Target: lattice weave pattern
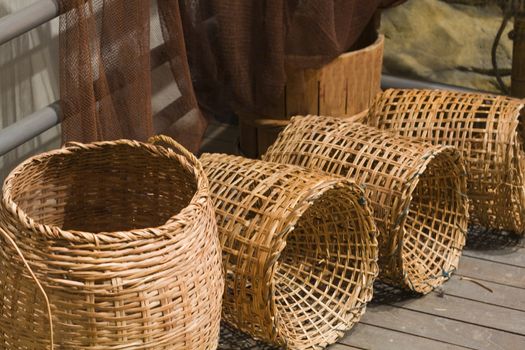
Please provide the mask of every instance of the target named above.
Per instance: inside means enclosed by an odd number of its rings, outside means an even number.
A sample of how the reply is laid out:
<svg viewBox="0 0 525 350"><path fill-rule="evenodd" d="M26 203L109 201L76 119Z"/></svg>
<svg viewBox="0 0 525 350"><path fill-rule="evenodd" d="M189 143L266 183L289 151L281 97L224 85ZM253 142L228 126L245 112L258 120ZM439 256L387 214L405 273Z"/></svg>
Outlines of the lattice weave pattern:
<svg viewBox="0 0 525 350"><path fill-rule="evenodd" d="M334 342L356 323L364 312L366 304L372 297L373 283L378 271L377 264L378 248L372 216L364 201L364 193L357 185L346 179L338 179L297 167L217 154L203 154L201 160L209 181L215 206L226 276L226 285L223 303L223 318L230 324L258 338L293 349L318 349Z"/></svg>
<svg viewBox="0 0 525 350"><path fill-rule="evenodd" d="M198 161L163 148L132 141L121 140L84 145L78 144L37 156L24 162L11 173L4 184L0 212L0 271L0 347L4 349L52 349L48 316L44 299L8 238L14 240L47 294L51 308L55 349L216 349L218 341L223 283L221 258L213 207L208 192L208 182Z"/></svg>
<svg viewBox="0 0 525 350"><path fill-rule="evenodd" d="M468 194L471 201L471 214L472 222L487 228L500 229L523 233L525 229L525 183L524 179L525 157L523 146L523 127L520 123L520 111L523 107L523 101L502 96L431 90L401 90L389 89L378 97L364 121L367 124L394 132L400 135L413 137L435 144L452 145L460 150L465 160L468 176Z"/></svg>
<svg viewBox="0 0 525 350"><path fill-rule="evenodd" d="M384 280L425 294L445 281L456 267L465 241L468 215L465 194L465 170L458 152L451 147L440 147L390 135L367 126L330 117L309 116L294 118L263 157L264 160L297 165L352 179L364 186L379 232L380 260L380 277Z"/></svg>

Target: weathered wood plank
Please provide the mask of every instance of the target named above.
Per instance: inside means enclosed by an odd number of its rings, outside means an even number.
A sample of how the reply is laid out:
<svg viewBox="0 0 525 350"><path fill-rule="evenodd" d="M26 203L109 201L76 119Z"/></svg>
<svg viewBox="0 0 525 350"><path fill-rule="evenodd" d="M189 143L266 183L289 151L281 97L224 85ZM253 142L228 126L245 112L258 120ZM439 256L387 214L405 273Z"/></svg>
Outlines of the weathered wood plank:
<svg viewBox="0 0 525 350"><path fill-rule="evenodd" d="M370 305L367 310L361 321L363 323L402 332L408 333L414 335L476 349L481 349L486 348L491 349L504 350L525 349L525 337L466 323L445 318L387 305Z"/></svg>
<svg viewBox="0 0 525 350"><path fill-rule="evenodd" d="M441 287L446 294L468 299L477 300L482 302L525 311L525 293L524 289L498 284L486 281L477 281L487 288L491 289L492 292L473 282L468 280L461 280L461 276L455 275Z"/></svg>
<svg viewBox="0 0 525 350"><path fill-rule="evenodd" d="M339 342L339 343L361 348L373 350L397 350L420 349L445 350L469 349L463 347L408 334L370 325L359 323L344 337Z"/></svg>
<svg viewBox="0 0 525 350"><path fill-rule="evenodd" d="M513 247L508 247L500 249L486 250L464 250L463 256L466 256L491 261L512 265L521 267L525 269L525 248L518 246Z"/></svg>
<svg viewBox="0 0 525 350"><path fill-rule="evenodd" d="M287 116L314 114L319 114L319 74L318 70L311 69L295 70L288 68L287 71L286 100L286 112ZM281 116L274 116L275 118L279 118Z"/></svg>
<svg viewBox="0 0 525 350"><path fill-rule="evenodd" d="M457 272L458 275L465 276L478 279L520 288L525 288L525 270L521 268L488 261L465 256L460 259L459 268Z"/></svg>
<svg viewBox="0 0 525 350"><path fill-rule="evenodd" d="M447 295L441 297L434 293L432 293L422 298L414 299L399 302L395 305L407 309L426 313L440 317L445 317L453 320L465 322L502 331L511 332L521 335L525 335L525 312L482 303L483 302L474 301Z"/></svg>

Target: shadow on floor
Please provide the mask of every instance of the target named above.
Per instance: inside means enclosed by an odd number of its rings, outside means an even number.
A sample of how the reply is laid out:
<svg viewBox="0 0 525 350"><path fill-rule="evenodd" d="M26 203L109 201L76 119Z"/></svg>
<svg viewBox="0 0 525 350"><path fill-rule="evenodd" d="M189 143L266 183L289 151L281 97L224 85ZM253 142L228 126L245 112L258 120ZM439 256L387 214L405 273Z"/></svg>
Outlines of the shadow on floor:
<svg viewBox="0 0 525 350"><path fill-rule="evenodd" d="M483 251L489 254L506 254L525 248L525 237L508 232L495 230L489 230L478 226L469 228L465 250L479 251ZM278 350L278 348L253 339L249 336L234 329L222 323L220 343L218 349L223 350ZM374 294L373 299L368 306L371 309L380 305L390 305L415 300L421 297L420 294L389 285L377 280L374 284ZM444 293L443 289L439 288L435 291L439 294Z"/></svg>
<svg viewBox="0 0 525 350"><path fill-rule="evenodd" d="M494 250L505 249L501 252L507 252L513 248L523 247L524 242L523 237L506 231L501 231L492 229L488 229L478 226L473 226L469 228L467 235L467 242L465 248L467 250L477 250L481 251L486 250Z"/></svg>
<svg viewBox="0 0 525 350"><path fill-rule="evenodd" d="M372 301L368 304L372 307L375 305L388 304L395 303L407 300L421 297L421 294L416 293L412 291L405 290L397 287L386 284L380 281L376 280L374 284L374 293Z"/></svg>
<svg viewBox="0 0 525 350"><path fill-rule="evenodd" d="M255 340L248 335L243 333L222 322L221 326L220 337L218 350L279 350L280 348L272 346L260 341ZM401 289L397 287L391 286L377 280L374 284L374 295L373 300L369 303L369 307L372 308L376 305L396 303L421 297L421 295L417 293Z"/></svg>
<svg viewBox="0 0 525 350"><path fill-rule="evenodd" d="M248 335L234 329L223 322L221 323L220 338L219 343L218 350L279 350L279 348L266 344L263 342L255 340Z"/></svg>

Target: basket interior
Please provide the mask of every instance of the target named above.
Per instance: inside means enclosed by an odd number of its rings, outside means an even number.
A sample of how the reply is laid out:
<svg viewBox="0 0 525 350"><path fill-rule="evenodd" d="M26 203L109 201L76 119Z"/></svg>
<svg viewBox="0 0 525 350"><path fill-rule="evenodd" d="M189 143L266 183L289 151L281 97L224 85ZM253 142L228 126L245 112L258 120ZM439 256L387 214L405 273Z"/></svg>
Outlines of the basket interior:
<svg viewBox="0 0 525 350"><path fill-rule="evenodd" d="M41 161L29 161L11 180L11 196L16 205L31 218L40 224L57 226L65 230L74 230L90 232L111 232L161 226L171 217L179 212L189 204L197 189L197 182L192 172L182 166L178 159L160 155L139 147L134 147L124 144L118 144L94 149L78 149L71 153L65 152L46 157Z"/></svg>
<svg viewBox="0 0 525 350"><path fill-rule="evenodd" d="M416 291L426 292L441 284L451 270L456 267L465 241L465 233L461 232L461 227L466 226L467 216L465 208L465 194L461 194L459 167L452 160L446 152L442 152L430 161L426 169L419 177L419 181L414 190L404 226L405 231L403 239L402 252L403 266L406 278Z"/></svg>
<svg viewBox="0 0 525 350"><path fill-rule="evenodd" d="M287 236L285 249L282 251L274 278L274 293L279 331L293 348L301 348L335 341L335 339L323 339L323 335L338 336L332 331L348 329L358 320L365 305L372 295L372 285L377 273L376 257L377 253L377 244L370 231L371 227L363 218L363 213L354 197L354 209L349 212L348 198L343 188L328 190L314 202L301 216L293 231Z"/></svg>

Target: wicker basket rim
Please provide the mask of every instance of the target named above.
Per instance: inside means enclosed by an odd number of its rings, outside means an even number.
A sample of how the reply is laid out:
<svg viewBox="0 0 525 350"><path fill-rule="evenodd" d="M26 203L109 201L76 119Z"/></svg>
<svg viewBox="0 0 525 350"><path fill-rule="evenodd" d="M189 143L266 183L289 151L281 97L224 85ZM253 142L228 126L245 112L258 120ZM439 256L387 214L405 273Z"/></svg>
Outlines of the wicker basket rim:
<svg viewBox="0 0 525 350"><path fill-rule="evenodd" d="M445 267L447 273L457 266L458 250L462 249L466 232L467 204L466 182L467 174L463 154L455 145L442 145L400 137L393 133L368 126L357 121L327 116L308 115L292 117L292 122L268 150L263 159L301 165L322 170L330 174L340 174L358 179L358 183L370 186L368 190L373 204L374 213L381 236L380 265L383 269L382 277L389 282L399 284L418 292L427 292L417 284L414 288L410 282L417 282L435 274L437 267ZM430 247L429 260L439 258L431 269L414 264L412 252L419 254ZM435 252L435 244L427 245L427 236L437 242L443 240L442 248L447 250ZM418 210L419 204L428 205L428 209ZM443 225L449 225L446 232L441 231ZM435 188L436 192L428 193L427 188ZM400 165L390 167L395 162ZM414 215L412 208L417 209ZM378 171L371 175L370 171ZM389 177L396 179L391 182Z"/></svg>
<svg viewBox="0 0 525 350"><path fill-rule="evenodd" d="M380 33L377 36L376 40L368 45L362 48L357 50L349 51L342 53L338 58L342 58L356 55L361 53L366 52L372 51L377 49L377 47L383 45L385 38L384 34Z"/></svg>
<svg viewBox="0 0 525 350"><path fill-rule="evenodd" d="M187 225L185 218L192 210L201 206L199 202L201 197L207 196L208 182L201 165L188 158L169 149L134 140L121 139L110 141L99 141L87 144L76 143L31 157L21 163L12 170L4 182L1 203L5 208L4 212L17 218L17 222L25 228L43 235L52 239L64 239L69 241L94 243L105 242L121 242L162 236L178 225ZM34 163L38 163L57 155L66 155L91 149L109 147L118 147L125 146L136 148L145 148L150 152L164 157L168 159L176 160L195 178L196 190L187 206L166 220L163 224L159 226L109 232L105 231L97 232L90 232L79 230L65 230L55 225L39 223L23 211L12 198L12 183L18 175Z"/></svg>
<svg viewBox="0 0 525 350"><path fill-rule="evenodd" d="M360 195L359 199L363 199L365 204L358 206L366 214L361 217L366 220L368 225L371 229L370 234L374 243L377 244L377 239L379 235L370 207L366 204L367 200L363 188L351 179L338 176L330 176L314 186L306 193L302 197L296 204L297 209L293 210L286 219L286 221L290 220L290 225L281 232L282 236L283 244L276 255L276 259L272 263L270 267L270 286L269 290L275 297L275 275L277 272L277 265L281 256L287 245L287 237L294 229L303 214L314 205L315 201L322 197L327 192L338 187L346 187L351 190L355 190L359 191ZM275 298L273 296L270 300L270 308L275 316L275 326L282 322L277 311L277 306ZM322 174L324 173L314 170L310 170Z"/></svg>
<svg viewBox="0 0 525 350"><path fill-rule="evenodd" d="M436 156L443 154L447 154L451 157L458 157L462 166L463 172L462 176L467 176L466 171L464 168L464 159L460 151L455 146L449 145L433 145L427 142L422 141L412 140L415 143L425 144L429 146L428 151L421 157L425 160L419 166L411 184L409 192L411 193L413 189L417 186L420 176L425 172L428 165ZM404 227L404 211L402 211L398 217L396 217L394 222L399 224L392 228L395 232ZM295 115L291 117L291 121L304 118L322 118L322 116L311 114L306 115ZM407 199L407 203L405 206L410 204L411 196ZM356 117L363 116L360 112ZM359 124L365 126L358 121L354 121ZM343 118L337 118L334 119L343 120Z"/></svg>
<svg viewBox="0 0 525 350"><path fill-rule="evenodd" d="M441 92L455 94L459 93L461 94L474 95L482 97L503 97L507 99L516 100L521 102L520 110L525 106L525 98L521 98L508 96L499 94L494 92L482 91L474 91L476 90L468 91L456 91L440 90L425 88L420 89L408 88L388 88L384 90L383 89L383 93L391 92L406 91L430 92L438 91Z"/></svg>
<svg viewBox="0 0 525 350"><path fill-rule="evenodd" d="M444 156L449 158L459 158L457 164L462 172L461 177L466 180L467 174L463 157L460 152L456 147L448 145L441 145L437 146L434 146L422 157L426 157L425 161L420 165L408 191L410 193L409 200L404 204L404 208L394 220L394 227L392 227L392 232L399 237L399 247L403 252L406 248L403 242L406 231L405 224L408 217L407 213L413 198L412 194L415 188L418 186L420 178L426 170L432 160L439 156ZM408 274L404 274L403 279L408 285L412 285ZM434 277L429 277L424 281L426 281L436 278ZM465 214L468 220L469 215L467 210ZM459 193L463 196L466 196L466 193ZM405 260L401 263L405 266Z"/></svg>

